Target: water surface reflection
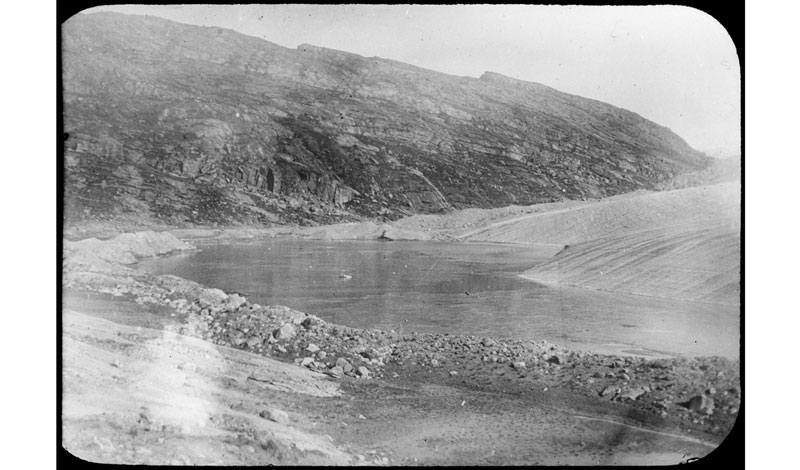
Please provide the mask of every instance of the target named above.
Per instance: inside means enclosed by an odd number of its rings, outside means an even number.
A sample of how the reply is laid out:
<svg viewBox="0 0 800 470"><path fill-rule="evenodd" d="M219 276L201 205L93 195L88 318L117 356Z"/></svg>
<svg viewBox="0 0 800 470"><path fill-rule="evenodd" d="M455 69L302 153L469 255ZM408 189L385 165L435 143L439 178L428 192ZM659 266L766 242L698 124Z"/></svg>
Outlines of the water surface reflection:
<svg viewBox="0 0 800 470"><path fill-rule="evenodd" d="M269 239L256 242L208 245L198 252L142 262L142 268L161 274L173 274L224 290L244 293L250 301L264 305L279 304L317 315L329 321L355 327L373 327L398 331L439 332L525 339L544 339L584 349L607 352L635 351L642 353L657 351L681 355L716 355L738 357L738 308L570 288L553 288L522 279L517 274L553 256L559 247L492 244L417 242L312 241L304 240Z"/></svg>

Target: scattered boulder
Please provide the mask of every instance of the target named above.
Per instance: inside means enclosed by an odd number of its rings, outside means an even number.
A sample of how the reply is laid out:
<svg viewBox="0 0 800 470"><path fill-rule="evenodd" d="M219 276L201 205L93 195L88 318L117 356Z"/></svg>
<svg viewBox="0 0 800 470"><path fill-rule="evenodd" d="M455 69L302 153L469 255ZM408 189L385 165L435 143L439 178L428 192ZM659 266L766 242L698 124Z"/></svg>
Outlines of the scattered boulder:
<svg viewBox="0 0 800 470"><path fill-rule="evenodd" d="M307 346L306 350L312 354L317 352L321 349L316 345L317 344L311 343Z"/></svg>
<svg viewBox="0 0 800 470"><path fill-rule="evenodd" d="M232 293L228 298L228 306L235 310L242 306L246 302L246 298L236 293Z"/></svg>
<svg viewBox="0 0 800 470"><path fill-rule="evenodd" d="M634 387L630 388L626 388L616 395L615 400L628 399L635 401L642 395L650 391L648 387Z"/></svg>
<svg viewBox="0 0 800 470"><path fill-rule="evenodd" d="M653 360L648 363L649 368L660 369L666 369L670 368L670 364L665 360L661 359L656 359L658 360Z"/></svg>
<svg viewBox="0 0 800 470"><path fill-rule="evenodd" d="M565 362L563 358L559 355L553 355L548 358L547 362L553 364L559 365L563 365Z"/></svg>
<svg viewBox="0 0 800 470"><path fill-rule="evenodd" d="M378 352L373 348L368 348L358 353L362 356L367 359L372 360L378 358L379 356Z"/></svg>
<svg viewBox="0 0 800 470"><path fill-rule="evenodd" d="M526 367L526 363L523 361L514 361L516 362L512 362L512 367L519 370L527 368Z"/></svg>
<svg viewBox="0 0 800 470"><path fill-rule="evenodd" d="M182 311L186 309L189 302L185 299L177 299L169 302L168 306L169 305L177 310ZM111 294L117 295L116 291ZM118 295L122 295L121 293Z"/></svg>
<svg viewBox="0 0 800 470"><path fill-rule="evenodd" d="M290 421L288 415L285 411L273 408L269 408L271 409L262 410L259 414L261 417L272 421L278 423L282 424L286 424Z"/></svg>
<svg viewBox="0 0 800 470"><path fill-rule="evenodd" d="M339 358L338 358L335 364L336 366L341 367L344 373L347 373L353 370L353 367L347 359L341 357Z"/></svg>
<svg viewBox="0 0 800 470"><path fill-rule="evenodd" d="M229 297L225 292L219 289L215 288L204 288L198 296L201 305L204 303L210 305L216 305L225 302Z"/></svg>
<svg viewBox="0 0 800 470"><path fill-rule="evenodd" d="M320 325L320 320L314 317L310 316L307 316L301 323L301 324L306 330L310 330Z"/></svg>
<svg viewBox="0 0 800 470"><path fill-rule="evenodd" d="M281 327L277 329L273 332L273 336L277 339L281 340L285 340L293 338L296 334L295 327L290 323L284 323Z"/></svg>
<svg viewBox="0 0 800 470"><path fill-rule="evenodd" d="M691 398L687 401L679 404L693 411L709 415L713 414L714 406L714 400L706 395L702 394L703 395L697 395Z"/></svg>
<svg viewBox="0 0 800 470"><path fill-rule="evenodd" d="M605 398L606 397L615 395L618 391L618 389L614 387L606 387L601 391L600 392L600 396Z"/></svg>
<svg viewBox="0 0 800 470"><path fill-rule="evenodd" d="M325 372L327 374L332 377L336 378L340 378L344 375L344 371L342 367L340 366L335 366Z"/></svg>
<svg viewBox="0 0 800 470"><path fill-rule="evenodd" d="M314 358L312 357L306 357L302 359L301 364L302 366L307 367L314 363Z"/></svg>
<svg viewBox="0 0 800 470"><path fill-rule="evenodd" d="M367 378L369 377L371 373L369 369L368 368L364 366L360 366L357 370L358 375L362 377Z"/></svg>

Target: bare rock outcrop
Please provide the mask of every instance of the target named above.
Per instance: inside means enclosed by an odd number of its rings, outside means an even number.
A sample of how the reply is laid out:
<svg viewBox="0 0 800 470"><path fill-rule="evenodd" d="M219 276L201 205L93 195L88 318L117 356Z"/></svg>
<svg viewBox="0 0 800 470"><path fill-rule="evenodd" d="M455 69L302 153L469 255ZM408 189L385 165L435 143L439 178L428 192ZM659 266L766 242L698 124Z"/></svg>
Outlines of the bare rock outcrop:
<svg viewBox="0 0 800 470"><path fill-rule="evenodd" d="M490 207L600 197L653 187L676 176L708 167L708 160L671 131L629 111L546 87L488 72L480 78L455 77L380 58L362 56L309 45L290 49L228 30L180 24L158 18L110 13L79 14L63 24L63 65L66 214L67 225L134 215L171 224L264 224L294 222L330 223L355 220L366 215L393 219L413 213L434 213L469 207Z"/></svg>

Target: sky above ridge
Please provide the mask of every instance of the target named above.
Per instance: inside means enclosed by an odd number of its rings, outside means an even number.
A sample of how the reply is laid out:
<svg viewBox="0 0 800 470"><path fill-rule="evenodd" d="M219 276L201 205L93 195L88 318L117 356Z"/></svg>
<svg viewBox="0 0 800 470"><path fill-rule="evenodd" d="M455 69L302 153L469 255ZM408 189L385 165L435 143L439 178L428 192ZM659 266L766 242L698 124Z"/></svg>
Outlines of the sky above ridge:
<svg viewBox="0 0 800 470"><path fill-rule="evenodd" d="M603 101L635 112L676 132L696 149L725 156L738 153L740 142L740 82L739 63L734 44L723 27L716 20L699 10L678 6L554 6L502 5L124 5L103 7L90 10L152 15L184 23L228 28L290 48L306 43L350 52L369 57L377 56L459 76L478 77L488 70L523 80L541 83L565 92Z"/></svg>

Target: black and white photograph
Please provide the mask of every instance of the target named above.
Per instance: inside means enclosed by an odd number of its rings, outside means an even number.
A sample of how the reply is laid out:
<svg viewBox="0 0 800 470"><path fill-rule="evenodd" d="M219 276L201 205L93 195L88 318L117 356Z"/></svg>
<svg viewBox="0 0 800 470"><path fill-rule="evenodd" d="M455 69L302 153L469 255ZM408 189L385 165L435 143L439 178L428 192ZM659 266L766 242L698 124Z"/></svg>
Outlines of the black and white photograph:
<svg viewBox="0 0 800 470"><path fill-rule="evenodd" d="M713 454L741 425L743 401L742 66L736 44L724 25L703 10L677 5L514 5L218 4L160 5L131 4L94 7L62 19L59 25L60 162L59 445L75 459L101 464L191 466L647 466L691 463Z"/></svg>

